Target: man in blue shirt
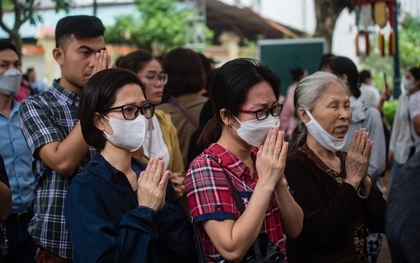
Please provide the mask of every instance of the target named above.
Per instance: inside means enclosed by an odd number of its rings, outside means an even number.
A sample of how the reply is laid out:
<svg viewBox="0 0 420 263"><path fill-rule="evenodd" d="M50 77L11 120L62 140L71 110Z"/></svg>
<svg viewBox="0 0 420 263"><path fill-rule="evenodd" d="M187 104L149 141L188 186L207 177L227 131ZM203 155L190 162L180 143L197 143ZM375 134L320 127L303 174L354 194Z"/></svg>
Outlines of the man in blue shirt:
<svg viewBox="0 0 420 263"><path fill-rule="evenodd" d="M20 87L20 83L22 78L21 67L21 63L14 45L7 41L0 41L0 146L0 154L2 155L7 173L12 194L12 212L8 219L1 223L0 241L2 248L9 247L0 252L0 262L34 262L36 247L33 239L29 234L27 230L29 221L33 215L33 196L35 181L35 176L32 170L32 155L20 128L18 112L19 108L19 104L13 97ZM3 238L6 234L7 238Z"/></svg>

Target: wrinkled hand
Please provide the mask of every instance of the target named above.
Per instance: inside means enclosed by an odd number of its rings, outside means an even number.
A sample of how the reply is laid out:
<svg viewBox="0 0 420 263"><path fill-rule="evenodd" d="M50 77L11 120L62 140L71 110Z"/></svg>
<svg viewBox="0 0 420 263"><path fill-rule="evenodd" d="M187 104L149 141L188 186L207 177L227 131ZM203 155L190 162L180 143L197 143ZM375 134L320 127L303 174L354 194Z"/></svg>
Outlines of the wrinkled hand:
<svg viewBox="0 0 420 263"><path fill-rule="evenodd" d="M109 54L107 50L101 50L101 51L96 53L95 56L95 62L93 70L91 76L100 71L104 69L112 68L114 67L114 63L111 62L111 59Z"/></svg>
<svg viewBox="0 0 420 263"><path fill-rule="evenodd" d="M286 163L286 159L288 148L288 143L284 141L284 131L279 131L279 127L274 127L268 133L264 143L260 148L257 155L256 168L258 172L259 178L259 183L265 183L273 188L283 179L284 175L284 171Z"/></svg>
<svg viewBox="0 0 420 263"><path fill-rule="evenodd" d="M146 170L142 172L138 181L138 187L137 194L139 206L146 206L151 208L156 211L160 210L164 207L165 203L166 191L167 184L170 171L163 172L164 162L161 156L155 158L151 158L148 163Z"/></svg>
<svg viewBox="0 0 420 263"><path fill-rule="evenodd" d="M356 189L359 187L363 179L367 176L373 142L368 139L369 134L363 127L362 129L355 131L347 153L346 168L346 172L347 174L345 182L349 183Z"/></svg>
<svg viewBox="0 0 420 263"><path fill-rule="evenodd" d="M173 185L173 187L179 199L180 198L181 198L185 192L185 179L182 173L172 173L168 176L171 181Z"/></svg>

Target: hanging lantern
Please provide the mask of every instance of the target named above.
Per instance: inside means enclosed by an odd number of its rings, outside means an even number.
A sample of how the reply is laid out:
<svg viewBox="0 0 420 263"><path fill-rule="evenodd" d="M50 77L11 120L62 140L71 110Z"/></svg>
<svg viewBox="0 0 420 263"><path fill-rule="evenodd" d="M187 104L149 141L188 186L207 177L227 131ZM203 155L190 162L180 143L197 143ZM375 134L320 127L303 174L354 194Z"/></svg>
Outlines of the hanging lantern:
<svg viewBox="0 0 420 263"><path fill-rule="evenodd" d="M378 33L378 48L380 52L382 57L386 56L385 55L385 43L384 36L381 32L380 30Z"/></svg>
<svg viewBox="0 0 420 263"><path fill-rule="evenodd" d="M366 3L361 6L362 14L362 18L365 31L364 30L365 40L365 47L366 45L365 52L366 56L369 56L370 52L370 44L368 27L372 22L372 6L370 3Z"/></svg>
<svg viewBox="0 0 420 263"><path fill-rule="evenodd" d="M393 15L393 5L396 4L396 0L351 0L351 4L359 7L361 11L363 24L364 28L365 44L365 53L368 57L370 53L370 44L368 26L370 26L373 21L382 29L386 26L387 22L387 14L386 10L388 9L388 14L390 23L392 28L394 22ZM381 32L379 32L378 37L378 47L380 51L382 56L385 56L385 38ZM392 31L389 37L388 46L389 44L388 52L390 56L395 49L395 41L393 32ZM360 35L358 32L356 39L357 39L356 49L356 53L359 54L359 46L358 39ZM374 19L372 14L374 13ZM357 20L356 24L359 22Z"/></svg>

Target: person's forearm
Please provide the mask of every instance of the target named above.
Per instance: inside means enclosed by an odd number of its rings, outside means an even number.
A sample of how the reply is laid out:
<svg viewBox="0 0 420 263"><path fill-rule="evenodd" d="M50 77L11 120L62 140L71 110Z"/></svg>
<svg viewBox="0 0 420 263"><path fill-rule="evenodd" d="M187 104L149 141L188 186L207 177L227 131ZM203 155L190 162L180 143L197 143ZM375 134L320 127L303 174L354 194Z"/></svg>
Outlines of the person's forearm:
<svg viewBox="0 0 420 263"><path fill-rule="evenodd" d="M207 221L203 223L204 228L215 246L224 259L235 262L240 261L258 237L265 217L269 201L273 192L273 187L266 187L257 183L251 198L243 214L239 218L230 225L226 221L218 222L214 220Z"/></svg>
<svg viewBox="0 0 420 263"><path fill-rule="evenodd" d="M377 108L380 113L382 114L383 106L383 105L385 101L382 97L381 97L378 103L376 108Z"/></svg>
<svg viewBox="0 0 420 263"><path fill-rule="evenodd" d="M9 216L12 210L12 198L10 190L3 182L0 182L0 221L5 221Z"/></svg>
<svg viewBox="0 0 420 263"><path fill-rule="evenodd" d="M364 197L368 197L370 193L371 189L373 183L370 177L367 175L362 181L360 186L361 188L361 193Z"/></svg>
<svg viewBox="0 0 420 263"><path fill-rule="evenodd" d="M89 145L85 141L82 134L81 129L80 122L79 121L71 132L63 141L59 142L55 142L42 146L39 150L39 156L51 169L64 176L71 176L74 172L78 165L85 155L89 148Z"/></svg>
<svg viewBox="0 0 420 263"><path fill-rule="evenodd" d="M298 237L302 230L303 224L303 212L300 206L296 203L294 199L288 190L286 180L283 178L281 182L279 182L275 189L276 202L279 208L282 224L283 231L285 235L291 238L295 238Z"/></svg>
<svg viewBox="0 0 420 263"><path fill-rule="evenodd" d="M420 135L420 115L415 116L412 120L412 123L414 130L417 135Z"/></svg>

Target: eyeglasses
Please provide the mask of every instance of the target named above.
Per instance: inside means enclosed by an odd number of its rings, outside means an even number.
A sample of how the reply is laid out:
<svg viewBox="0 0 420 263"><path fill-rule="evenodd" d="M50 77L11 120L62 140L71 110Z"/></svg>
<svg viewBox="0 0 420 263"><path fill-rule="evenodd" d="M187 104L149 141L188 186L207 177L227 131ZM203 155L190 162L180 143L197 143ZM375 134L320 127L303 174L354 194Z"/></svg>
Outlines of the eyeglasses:
<svg viewBox="0 0 420 263"><path fill-rule="evenodd" d="M279 115L282 111L283 107L283 104L278 104L270 108L263 108L255 111L245 110L241 109L240 112L248 114L255 114L257 119L258 120L262 120L266 119L269 115L270 114L275 117Z"/></svg>
<svg viewBox="0 0 420 263"><path fill-rule="evenodd" d="M123 115L126 120L133 120L137 118L139 114L139 112L147 119L153 118L155 109L155 105L151 103L147 103L139 107L136 105L131 104L127 105L124 105L116 107L110 108L104 112L108 112L114 110L121 109Z"/></svg>
<svg viewBox="0 0 420 263"><path fill-rule="evenodd" d="M165 73L163 73L159 75L139 76L142 77L147 78L148 80L151 85L157 85L159 80L164 86L167 83L168 79L168 75Z"/></svg>

